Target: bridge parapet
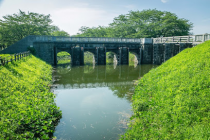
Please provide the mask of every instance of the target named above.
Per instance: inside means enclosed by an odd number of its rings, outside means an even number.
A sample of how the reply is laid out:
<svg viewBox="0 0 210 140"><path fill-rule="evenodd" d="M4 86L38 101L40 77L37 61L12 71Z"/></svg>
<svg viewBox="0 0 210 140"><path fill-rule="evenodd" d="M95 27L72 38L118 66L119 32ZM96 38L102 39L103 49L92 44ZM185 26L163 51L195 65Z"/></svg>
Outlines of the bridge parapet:
<svg viewBox="0 0 210 140"><path fill-rule="evenodd" d="M199 44L208 40L210 40L210 34L200 34L202 35L197 35L181 36L177 36L167 37L163 37L153 38L153 43L188 43Z"/></svg>
<svg viewBox="0 0 210 140"><path fill-rule="evenodd" d="M51 36L36 36L36 41L51 42L58 42L56 41L63 42L83 42L81 43L90 42L101 42L99 43L103 42L108 43L108 42L113 43L118 43L116 42L123 43L139 43L143 42L143 40L138 38L104 38L88 37L67 37Z"/></svg>

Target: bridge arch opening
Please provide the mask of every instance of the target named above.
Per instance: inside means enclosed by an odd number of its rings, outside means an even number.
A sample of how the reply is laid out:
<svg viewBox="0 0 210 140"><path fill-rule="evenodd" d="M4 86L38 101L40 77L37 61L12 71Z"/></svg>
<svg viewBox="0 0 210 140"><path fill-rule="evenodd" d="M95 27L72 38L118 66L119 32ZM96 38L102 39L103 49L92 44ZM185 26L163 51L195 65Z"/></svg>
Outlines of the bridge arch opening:
<svg viewBox="0 0 210 140"><path fill-rule="evenodd" d="M85 51L84 54L84 73L90 73L94 72L95 64L95 57L93 53L88 51Z"/></svg>
<svg viewBox="0 0 210 140"><path fill-rule="evenodd" d="M84 54L84 65L95 65L95 57L93 53L88 51L85 51Z"/></svg>
<svg viewBox="0 0 210 140"><path fill-rule="evenodd" d="M111 51L107 52L106 53L106 65L117 65L117 54Z"/></svg>
<svg viewBox="0 0 210 140"><path fill-rule="evenodd" d="M60 64L71 64L71 56L68 52L64 51L60 51L62 52L58 52L57 55L57 62L58 66Z"/></svg>
<svg viewBox="0 0 210 140"><path fill-rule="evenodd" d="M138 55L137 54L133 52L129 52L129 66L134 66L135 68L138 64Z"/></svg>

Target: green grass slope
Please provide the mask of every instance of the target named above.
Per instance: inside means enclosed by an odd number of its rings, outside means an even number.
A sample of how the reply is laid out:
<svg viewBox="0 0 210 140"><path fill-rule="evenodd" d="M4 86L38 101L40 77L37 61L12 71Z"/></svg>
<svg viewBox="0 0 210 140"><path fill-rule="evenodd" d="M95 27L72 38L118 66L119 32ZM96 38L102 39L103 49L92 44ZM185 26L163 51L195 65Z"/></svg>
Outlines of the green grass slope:
<svg viewBox="0 0 210 140"><path fill-rule="evenodd" d="M54 102L55 95L48 90L50 89L49 84L51 83L52 75L52 67L39 59L33 56L29 56L20 61L10 63L4 66L0 66L0 139L34 139L38 138L43 139L49 139L49 135L54 131L54 125L61 116L61 113L58 109Z"/></svg>
<svg viewBox="0 0 210 140"><path fill-rule="evenodd" d="M157 68L153 69L141 79L136 87L135 93L133 97L133 108L134 114L131 120L130 128L120 139L136 140L143 139L159 139L178 140L191 139L193 140L210 139L210 40L204 43L192 48L186 49Z"/></svg>

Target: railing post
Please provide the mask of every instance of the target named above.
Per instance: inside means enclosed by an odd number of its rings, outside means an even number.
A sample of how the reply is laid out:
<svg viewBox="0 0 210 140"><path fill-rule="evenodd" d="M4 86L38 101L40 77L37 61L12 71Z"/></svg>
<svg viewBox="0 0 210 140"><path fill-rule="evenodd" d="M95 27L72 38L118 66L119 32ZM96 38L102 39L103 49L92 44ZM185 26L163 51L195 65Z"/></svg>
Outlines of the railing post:
<svg viewBox="0 0 210 140"><path fill-rule="evenodd" d="M3 61L0 55L0 59L1 65L3 65Z"/></svg>
<svg viewBox="0 0 210 140"><path fill-rule="evenodd" d="M6 60L4 56L4 61L3 63L5 66Z"/></svg>
<svg viewBox="0 0 210 140"><path fill-rule="evenodd" d="M11 64L13 60L13 55L10 55L11 59L10 57Z"/></svg>

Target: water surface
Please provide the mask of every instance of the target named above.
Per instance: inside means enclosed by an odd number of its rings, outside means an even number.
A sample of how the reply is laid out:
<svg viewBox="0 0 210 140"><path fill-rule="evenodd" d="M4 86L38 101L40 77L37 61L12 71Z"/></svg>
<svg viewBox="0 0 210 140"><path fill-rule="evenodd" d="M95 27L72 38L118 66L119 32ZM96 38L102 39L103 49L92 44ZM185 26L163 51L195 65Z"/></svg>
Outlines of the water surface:
<svg viewBox="0 0 210 140"><path fill-rule="evenodd" d="M127 124L132 113L131 108L131 98L134 91L134 82L140 78L152 68L155 66L151 65L131 66L124 65L118 66L114 65L100 66L85 66L73 67L73 68L68 65L58 66L55 71L54 76L56 80L54 84L58 87L53 91L56 95L56 103L58 107L62 110L62 118L60 122L56 128L54 135L57 139L76 140L100 140L104 139L113 140L119 139L119 135L123 134L127 128Z"/></svg>

